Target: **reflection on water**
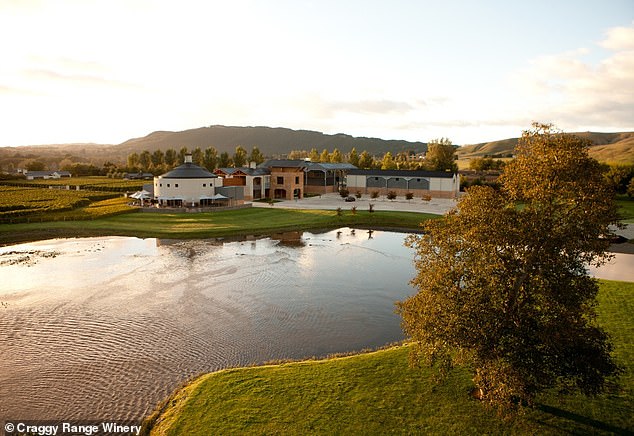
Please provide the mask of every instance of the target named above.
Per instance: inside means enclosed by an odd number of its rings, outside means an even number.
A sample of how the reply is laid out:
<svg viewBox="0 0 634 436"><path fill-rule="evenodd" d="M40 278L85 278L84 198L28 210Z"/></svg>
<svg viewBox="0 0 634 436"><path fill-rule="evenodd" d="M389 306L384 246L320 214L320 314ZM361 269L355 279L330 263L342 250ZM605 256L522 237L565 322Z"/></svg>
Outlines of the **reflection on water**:
<svg viewBox="0 0 634 436"><path fill-rule="evenodd" d="M54 240L0 248L0 302L0 419L139 419L183 380L201 372L281 358L299 358L378 346L403 338L393 304L414 292L408 283L413 274L412 252L402 245L404 234L380 232L355 231L348 228L322 234L287 233L264 239L247 238L231 241L190 240L185 241L125 238L118 237Z"/></svg>
<svg viewBox="0 0 634 436"><path fill-rule="evenodd" d="M300 358L378 346L402 339L398 316L394 312L394 301L404 299L414 291L408 283L414 272L412 264L413 252L402 245L405 234L346 229L320 234L291 232L264 239L248 237L237 240L160 240L117 237L53 240L0 248L0 422L10 419L139 419L183 381L196 374L221 368L284 358ZM617 255L613 266L602 267L600 277L634 282L634 255Z"/></svg>

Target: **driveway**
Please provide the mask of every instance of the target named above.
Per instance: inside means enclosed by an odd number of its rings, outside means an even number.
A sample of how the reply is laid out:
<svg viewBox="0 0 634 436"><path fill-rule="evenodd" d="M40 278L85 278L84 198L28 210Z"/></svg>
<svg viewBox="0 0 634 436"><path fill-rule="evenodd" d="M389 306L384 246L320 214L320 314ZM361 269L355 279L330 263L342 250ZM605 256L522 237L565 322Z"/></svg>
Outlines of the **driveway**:
<svg viewBox="0 0 634 436"><path fill-rule="evenodd" d="M428 202L419 199L405 200L404 197L399 197L395 200L388 200L383 196L376 199L370 199L369 195L364 195L361 199L357 199L353 202L345 202L339 194L335 193L331 193L313 197L306 198L299 200L284 200L276 203L273 207L277 208L298 209L314 209L335 210L340 207L344 210L349 210L356 205L358 210L368 210L370 203L374 204L374 210L379 211L404 211L436 214L443 215L456 205L457 201L452 199L447 199L435 198ZM625 225L625 229L615 229L617 234L622 236L630 240L634 240L634 225ZM614 244L613 251L619 251L634 252L634 244ZM253 207L272 207L266 203L253 202Z"/></svg>
<svg viewBox="0 0 634 436"><path fill-rule="evenodd" d="M272 206L266 203L253 202L253 207L269 207L295 209L316 209L335 210L340 207L344 210L349 210L356 205L358 210L369 210L369 203L374 204L374 210L379 211L402 211L428 213L443 215L456 205L456 200L448 199L433 199L428 202L418 199L406 200L402 197L392 200L387 200L384 196L376 199L370 199L369 195L364 195L361 199L357 199L353 202L345 202L339 194L335 193L331 193L313 197L306 198L299 200L284 200Z"/></svg>

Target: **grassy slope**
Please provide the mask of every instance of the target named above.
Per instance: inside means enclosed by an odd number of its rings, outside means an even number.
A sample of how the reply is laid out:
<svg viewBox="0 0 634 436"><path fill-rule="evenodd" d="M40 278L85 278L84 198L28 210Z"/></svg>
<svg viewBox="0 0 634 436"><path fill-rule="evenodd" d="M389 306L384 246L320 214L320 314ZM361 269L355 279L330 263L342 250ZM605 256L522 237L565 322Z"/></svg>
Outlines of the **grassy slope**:
<svg viewBox="0 0 634 436"><path fill-rule="evenodd" d="M630 164L634 163L634 132L610 133L586 132L578 132L573 134L589 140L594 144L589 150L589 155L602 162L620 164ZM513 153L514 149L517 144L517 138L512 138L503 140L464 146L459 148L457 152L460 159L467 159L489 155Z"/></svg>
<svg viewBox="0 0 634 436"><path fill-rule="evenodd" d="M188 214L134 213L88 221L32 223L28 224L0 224L0 244L24 241L60 237L111 235L169 238L194 238L217 237L250 234L265 234L274 232L294 230L327 229L350 225L392 228L415 229L422 220L440 217L436 215L408 212L398 212L380 211L372 213L365 211L359 211L354 215L349 211L344 211L342 216L337 216L336 211L316 210L298 210L278 209L272 208L251 208L220 212Z"/></svg>
<svg viewBox="0 0 634 436"><path fill-rule="evenodd" d="M619 207L622 220L623 224L624 223L634 224L634 199L630 199L626 197L623 197L616 200Z"/></svg>
<svg viewBox="0 0 634 436"><path fill-rule="evenodd" d="M618 360L626 368L621 391L589 399L579 395L558 396L555 392L538 397L538 406L522 415L502 419L467 395L472 386L467 370L456 370L442 385L435 385L428 369L414 370L407 366L407 345L350 357L249 368L226 370L202 376L172 397L152 434L309 434L383 434L388 432L426 434L477 434L626 433L634 431L634 340L634 283L602 282L600 296L599 321L612 335Z"/></svg>

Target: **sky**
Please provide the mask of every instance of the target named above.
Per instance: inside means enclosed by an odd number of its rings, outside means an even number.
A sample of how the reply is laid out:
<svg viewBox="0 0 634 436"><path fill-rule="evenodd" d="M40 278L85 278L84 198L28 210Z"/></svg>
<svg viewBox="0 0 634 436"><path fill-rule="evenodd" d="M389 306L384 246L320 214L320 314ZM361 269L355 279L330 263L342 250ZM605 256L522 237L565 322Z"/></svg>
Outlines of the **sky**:
<svg viewBox="0 0 634 436"><path fill-rule="evenodd" d="M552 123L564 131L634 132L634 0L534 0L530 1L386 0L209 0L205 1L173 0L0 0L0 146L87 142L115 144L159 130L177 131L212 125L280 127L425 142L442 136L462 145L520 136L535 121Z"/></svg>

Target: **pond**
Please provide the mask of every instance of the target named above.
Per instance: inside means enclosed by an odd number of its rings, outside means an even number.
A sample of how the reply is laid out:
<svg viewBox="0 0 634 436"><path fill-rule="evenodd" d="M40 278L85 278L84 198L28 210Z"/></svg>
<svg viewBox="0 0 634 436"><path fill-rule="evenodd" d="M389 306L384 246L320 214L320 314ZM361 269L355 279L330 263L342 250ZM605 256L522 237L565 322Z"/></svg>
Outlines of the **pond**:
<svg viewBox="0 0 634 436"><path fill-rule="evenodd" d="M380 346L403 338L394 304L415 292L408 282L414 275L412 251L402 245L406 234L345 228L320 234L294 232L263 239L182 241L115 237L49 240L0 248L0 419L139 420L183 381L202 372L272 360L318 356ZM633 281L633 255L618 255L608 278Z"/></svg>
<svg viewBox="0 0 634 436"><path fill-rule="evenodd" d="M202 372L276 359L299 358L380 346L404 338L393 304L414 292L408 283L413 274L411 251L403 246L404 234L346 229L321 234L291 233L272 238L228 242L204 240L171 241L117 237L51 240L0 248L0 302L0 419L140 419L184 380Z"/></svg>

